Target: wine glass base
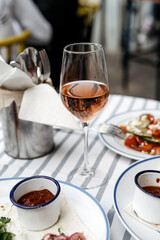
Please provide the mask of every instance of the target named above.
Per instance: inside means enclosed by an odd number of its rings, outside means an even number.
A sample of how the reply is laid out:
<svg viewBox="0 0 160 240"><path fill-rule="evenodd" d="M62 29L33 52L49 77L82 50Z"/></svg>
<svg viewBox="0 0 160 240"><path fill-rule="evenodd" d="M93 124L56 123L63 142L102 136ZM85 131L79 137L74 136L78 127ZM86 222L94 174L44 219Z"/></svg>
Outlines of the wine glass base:
<svg viewBox="0 0 160 240"><path fill-rule="evenodd" d="M95 171L96 170L92 169L90 171L86 169L82 169L84 170L79 170L81 176L92 177L95 175ZM75 172L76 171L77 173L77 170L74 170L71 172Z"/></svg>
<svg viewBox="0 0 160 240"><path fill-rule="evenodd" d="M107 183L108 177L103 175L105 174L101 171L97 169L91 169L90 171L86 170L79 168L81 169L75 169L71 171L69 175L67 180L70 182L72 179L72 183L84 189L92 189L103 186L104 185Z"/></svg>

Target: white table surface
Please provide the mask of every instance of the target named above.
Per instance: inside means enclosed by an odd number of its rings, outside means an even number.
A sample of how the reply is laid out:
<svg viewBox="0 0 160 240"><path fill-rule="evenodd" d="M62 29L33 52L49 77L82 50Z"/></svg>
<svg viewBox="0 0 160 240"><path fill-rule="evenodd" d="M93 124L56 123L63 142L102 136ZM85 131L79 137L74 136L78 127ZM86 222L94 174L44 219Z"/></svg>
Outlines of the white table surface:
<svg viewBox="0 0 160 240"><path fill-rule="evenodd" d="M59 180L68 181L68 174L77 164L81 164L83 160L83 135L79 132L54 130L54 134L55 148L53 152L37 159L29 160L15 159L7 155L4 150L2 126L0 123L0 178L26 177L34 175L50 175ZM97 133L95 132L90 132L89 137L89 157L91 164L102 170L105 176L108 175L108 180L104 186L98 188L86 190L99 201L105 212L108 218L110 226L110 240L133 240L133 238L124 227L118 218L114 210L113 203L113 192L116 181L119 176L134 160L118 155L107 148L101 141ZM149 99L140 98L118 95L110 95L109 100L105 108L91 123L91 127L96 127L110 117L115 114L132 110L151 109L160 109L160 103L157 101ZM79 183L79 186L90 184L86 181ZM74 177L69 181L74 185Z"/></svg>

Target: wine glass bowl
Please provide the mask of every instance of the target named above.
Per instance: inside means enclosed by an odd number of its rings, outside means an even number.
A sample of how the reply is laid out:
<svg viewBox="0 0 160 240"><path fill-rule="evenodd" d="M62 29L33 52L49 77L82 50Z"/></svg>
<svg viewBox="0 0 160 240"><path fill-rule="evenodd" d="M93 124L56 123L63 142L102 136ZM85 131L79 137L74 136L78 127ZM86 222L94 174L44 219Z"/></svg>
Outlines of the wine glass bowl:
<svg viewBox="0 0 160 240"><path fill-rule="evenodd" d="M93 117L94 117L102 110L106 103L108 98L109 93L105 84L93 81L85 81L81 80L83 81L74 81L70 83L64 85L61 89L61 97L62 101L68 110L74 115L82 122L80 123L90 122Z"/></svg>
<svg viewBox="0 0 160 240"><path fill-rule="evenodd" d="M62 101L65 107L75 116L79 119L82 125L84 132L84 164L83 169L80 174L84 176L94 176L95 173L93 169L92 170L88 161L88 127L90 122L104 107L108 101L109 93L108 73L103 49L100 44L92 43L76 43L68 45L64 48L62 62L60 82L60 93ZM72 171L72 175L77 174L77 170Z"/></svg>

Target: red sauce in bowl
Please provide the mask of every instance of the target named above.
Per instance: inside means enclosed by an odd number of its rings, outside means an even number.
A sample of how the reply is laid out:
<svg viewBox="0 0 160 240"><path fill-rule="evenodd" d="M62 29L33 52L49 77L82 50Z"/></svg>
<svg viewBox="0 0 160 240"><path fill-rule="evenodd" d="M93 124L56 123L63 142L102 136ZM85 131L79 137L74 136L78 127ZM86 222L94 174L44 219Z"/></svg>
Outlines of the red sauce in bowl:
<svg viewBox="0 0 160 240"><path fill-rule="evenodd" d="M21 197L20 196L20 200L19 198L17 202L18 203L24 206L37 206L45 203L51 200L54 196L48 189L44 189L42 190L38 190L29 192L25 194Z"/></svg>
<svg viewBox="0 0 160 240"><path fill-rule="evenodd" d="M143 187L144 190L154 195L159 196L160 196L160 187L158 186L147 186Z"/></svg>

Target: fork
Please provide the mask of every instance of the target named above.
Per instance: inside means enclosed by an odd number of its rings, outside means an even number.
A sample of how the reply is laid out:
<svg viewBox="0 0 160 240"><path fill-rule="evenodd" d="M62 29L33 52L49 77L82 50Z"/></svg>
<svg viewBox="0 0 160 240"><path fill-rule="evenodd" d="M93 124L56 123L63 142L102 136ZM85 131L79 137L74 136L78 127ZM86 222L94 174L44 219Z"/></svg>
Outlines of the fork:
<svg viewBox="0 0 160 240"><path fill-rule="evenodd" d="M124 139L128 136L126 136L127 132L126 131L115 125L107 123L103 123L98 129L94 127L90 127L89 130L90 131L92 131L96 133L101 133L105 134L118 136L119 138ZM71 129L69 129L65 128L65 129L62 130L64 131L71 131ZM82 130L80 129L76 129L76 131L82 133Z"/></svg>
<svg viewBox="0 0 160 240"><path fill-rule="evenodd" d="M50 64L47 53L46 53L45 49L41 49L43 50L39 51L39 53L42 63L43 72L42 76L42 80L43 82L49 78L50 77L51 67L50 69Z"/></svg>
<svg viewBox="0 0 160 240"><path fill-rule="evenodd" d="M107 123L103 123L100 127L98 131L100 133L108 134L110 135L114 135L120 137L120 138L124 139L126 138L126 134L127 132L119 127L115 125Z"/></svg>

